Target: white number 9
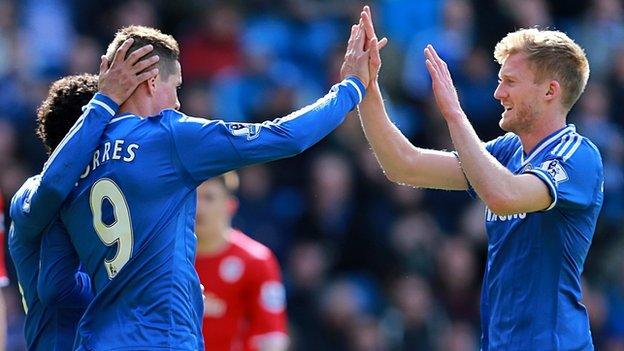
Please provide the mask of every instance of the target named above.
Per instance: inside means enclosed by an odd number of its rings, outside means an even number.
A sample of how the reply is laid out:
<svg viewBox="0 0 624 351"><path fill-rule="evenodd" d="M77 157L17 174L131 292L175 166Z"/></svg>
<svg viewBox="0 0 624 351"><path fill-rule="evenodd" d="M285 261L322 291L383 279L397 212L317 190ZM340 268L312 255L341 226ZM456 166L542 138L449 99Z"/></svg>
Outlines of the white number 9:
<svg viewBox="0 0 624 351"><path fill-rule="evenodd" d="M93 227L103 243L109 247L117 243L117 252L112 260L105 259L104 264L108 274L109 279L113 279L128 261L132 257L133 237L130 213L125 197L116 183L110 179L106 178L99 179L92 187L90 194L90 204L93 215ZM102 207L105 198L112 204L114 216L114 222L109 225L102 222Z"/></svg>

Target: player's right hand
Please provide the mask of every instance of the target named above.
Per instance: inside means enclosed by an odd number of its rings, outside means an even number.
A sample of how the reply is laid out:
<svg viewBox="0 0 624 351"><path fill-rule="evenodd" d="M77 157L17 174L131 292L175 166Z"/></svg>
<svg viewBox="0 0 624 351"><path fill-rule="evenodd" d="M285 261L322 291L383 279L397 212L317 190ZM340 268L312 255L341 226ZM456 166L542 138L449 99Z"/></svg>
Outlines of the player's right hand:
<svg viewBox="0 0 624 351"><path fill-rule="evenodd" d="M126 55L134 40L129 38L119 47L110 63L106 57L102 55L101 60L98 85L98 90L120 105L127 100L137 87L141 83L158 75L158 68L146 69L154 65L159 61L159 57L156 55L140 60L142 58L153 50L153 45L146 45L136 50L126 57Z"/></svg>
<svg viewBox="0 0 624 351"><path fill-rule="evenodd" d="M362 83L367 88L370 81L370 76L368 64L369 62L369 52L364 50L365 36L364 29L362 24L362 20L360 20L360 24L351 26L351 34L348 43L342 66L340 72L342 80L343 79L349 76L356 76Z"/></svg>

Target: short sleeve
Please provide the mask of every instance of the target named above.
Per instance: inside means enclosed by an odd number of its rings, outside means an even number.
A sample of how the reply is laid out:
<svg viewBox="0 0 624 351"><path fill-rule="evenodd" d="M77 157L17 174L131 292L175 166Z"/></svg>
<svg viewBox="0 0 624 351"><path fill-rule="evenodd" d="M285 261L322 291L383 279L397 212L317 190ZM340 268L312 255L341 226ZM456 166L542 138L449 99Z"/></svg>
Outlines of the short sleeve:
<svg viewBox="0 0 624 351"><path fill-rule="evenodd" d="M504 135L500 136L485 143L484 144L486 151L504 165L506 165L510 158L516 151L520 145L518 137L512 133L507 133ZM468 185L467 191L470 196L475 199L478 197L468 179L466 178ZM462 163L456 150L453 153L457 159Z"/></svg>
<svg viewBox="0 0 624 351"><path fill-rule="evenodd" d="M603 168L599 151L587 140L579 136L578 143L572 143L567 150L550 155L542 161L540 165L524 172L538 176L547 186L553 202L546 210L552 209L556 207L578 209L586 208L596 201L601 201L603 189Z"/></svg>
<svg viewBox="0 0 624 351"><path fill-rule="evenodd" d="M505 133L507 134L498 137L498 138L488 141L485 145L486 150L494 157L500 162L504 165L507 164L510 158L517 150L521 146L519 138L515 134L511 133Z"/></svg>

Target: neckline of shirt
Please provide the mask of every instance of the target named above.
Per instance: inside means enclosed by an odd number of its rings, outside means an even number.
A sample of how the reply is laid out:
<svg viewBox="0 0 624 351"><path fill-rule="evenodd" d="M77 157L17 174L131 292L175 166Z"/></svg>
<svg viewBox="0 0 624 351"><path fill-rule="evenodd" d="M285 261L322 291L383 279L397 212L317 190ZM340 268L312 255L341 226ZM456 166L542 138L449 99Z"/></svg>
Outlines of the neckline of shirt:
<svg viewBox="0 0 624 351"><path fill-rule="evenodd" d="M522 158L521 165L523 166L527 164L538 154L544 149L570 132L576 132L575 126L572 124L568 124L568 125L552 133L548 136L540 141L526 157L526 159L524 155L524 151L522 151Z"/></svg>

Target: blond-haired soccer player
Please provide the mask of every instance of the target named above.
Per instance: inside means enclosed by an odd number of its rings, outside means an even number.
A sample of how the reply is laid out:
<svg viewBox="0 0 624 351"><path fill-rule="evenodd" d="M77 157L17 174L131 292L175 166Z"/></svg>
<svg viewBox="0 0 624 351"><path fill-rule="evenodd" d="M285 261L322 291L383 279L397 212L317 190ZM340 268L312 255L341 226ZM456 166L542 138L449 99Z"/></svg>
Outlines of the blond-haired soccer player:
<svg viewBox="0 0 624 351"><path fill-rule="evenodd" d="M202 329L206 350L221 351L283 351L287 349L288 339L286 328L285 292L277 259L270 249L231 226L231 221L238 207L238 201L235 196L238 185L238 177L235 172L229 172L223 175L207 180L197 188L197 197L196 232L198 240L196 261L195 265L199 278L205 289L204 314Z"/></svg>
<svg viewBox="0 0 624 351"><path fill-rule="evenodd" d="M419 187L455 190L468 190L479 196L486 204L486 227L489 239L488 254L481 299L482 335L482 350L593 350L587 311L581 303L581 275L603 199L603 168L599 152L589 140L577 133L574 125L566 123L566 116L583 91L589 76L589 66L583 50L563 32L535 29L523 29L509 34L496 45L494 56L500 64L499 84L493 95L505 107L499 125L507 133L487 143L481 142L461 107L446 64L431 45L425 49L426 65L432 79L433 91L439 108L447 124L456 152L435 151L414 147L392 124L386 114L377 82L372 78L368 96L360 106L361 120L367 138L388 178L393 181ZM375 36L368 8L362 15L369 38ZM371 69L375 74L381 62L373 45L371 57Z"/></svg>

